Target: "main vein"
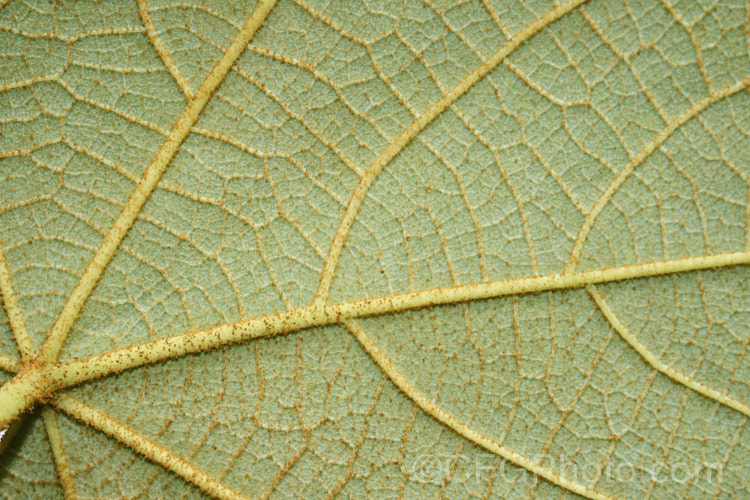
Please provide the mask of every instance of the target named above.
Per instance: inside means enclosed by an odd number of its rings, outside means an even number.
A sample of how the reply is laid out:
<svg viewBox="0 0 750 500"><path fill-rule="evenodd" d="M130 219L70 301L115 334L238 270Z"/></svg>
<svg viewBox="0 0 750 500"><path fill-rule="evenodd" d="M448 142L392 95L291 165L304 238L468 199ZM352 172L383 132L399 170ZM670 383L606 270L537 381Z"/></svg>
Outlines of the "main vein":
<svg viewBox="0 0 750 500"><path fill-rule="evenodd" d="M167 167L188 135L191 127L197 120L200 114L237 59L245 49L253 36L260 27L277 0L262 0L240 30L230 46L211 70L193 99L188 104L174 125L168 137L152 160L119 216L87 266L83 275L65 304L61 313L40 350L39 359L47 361L56 360L68 334L106 267L111 260L123 239L137 218L140 211L150 196Z"/></svg>
<svg viewBox="0 0 750 500"><path fill-rule="evenodd" d="M279 313L217 326L181 335L169 337L49 367L46 372L59 389L121 371L256 338L292 332L312 327L335 324L346 320L423 308L519 294L580 288L590 285L694 271L750 264L750 251L745 251L664 261L568 274L558 274L433 289L327 305L314 305ZM3 387L0 387L0 407L3 401ZM0 408L0 423L4 416Z"/></svg>
<svg viewBox="0 0 750 500"><path fill-rule="evenodd" d="M0 289L9 321L21 358L21 363L0 355L0 368L7 371L11 369L19 370L26 363L32 362L34 354L34 346L25 324L23 314L12 286L10 273L2 244L0 242ZM54 462L65 500L76 499L75 491L67 460L65 456L59 432L53 412L46 406L42 411L43 420L53 455ZM6 430L8 434L3 437L3 444L0 444L0 456L5 448L9 446L14 437L24 425L22 418L11 424L10 428ZM11 361L12 365L7 362Z"/></svg>

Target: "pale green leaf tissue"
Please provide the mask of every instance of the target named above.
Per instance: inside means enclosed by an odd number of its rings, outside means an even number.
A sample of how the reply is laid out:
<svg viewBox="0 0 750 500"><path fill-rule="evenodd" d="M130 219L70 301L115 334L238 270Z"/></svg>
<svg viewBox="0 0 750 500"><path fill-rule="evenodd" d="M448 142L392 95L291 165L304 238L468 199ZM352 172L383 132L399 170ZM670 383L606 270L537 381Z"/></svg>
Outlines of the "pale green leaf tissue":
<svg viewBox="0 0 750 500"><path fill-rule="evenodd" d="M41 388L11 416L19 432L0 449L0 498L330 498L750 498L750 57L750 8L745 0L403 0L314 0L175 2L170 0L78 2L0 1L0 263L7 268L0 311L0 384L46 372L58 385ZM160 340L208 328L201 345L176 337L181 353L156 355ZM130 195L153 168L161 168L136 208ZM100 354L102 372L73 379L72 368L88 370ZM22 394L7 384L0 401L8 409ZM49 333L63 342L35 360ZM175 148L158 167L157 159L176 135ZM100 254L107 255L99 271L88 269ZM132 207L132 216L116 238L117 226ZM149 358L135 364L132 352Z"/></svg>

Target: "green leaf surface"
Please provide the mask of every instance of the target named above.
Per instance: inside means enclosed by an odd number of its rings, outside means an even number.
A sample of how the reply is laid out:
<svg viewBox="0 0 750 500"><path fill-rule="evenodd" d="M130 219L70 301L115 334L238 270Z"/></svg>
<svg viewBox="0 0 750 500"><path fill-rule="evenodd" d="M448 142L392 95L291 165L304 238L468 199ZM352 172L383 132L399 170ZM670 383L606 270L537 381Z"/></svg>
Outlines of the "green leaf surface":
<svg viewBox="0 0 750 500"><path fill-rule="evenodd" d="M0 429L0 498L331 498L745 498L750 492L750 204L750 10L746 1L474 0L337 1L301 0L184 3L168 1L0 2Z"/></svg>

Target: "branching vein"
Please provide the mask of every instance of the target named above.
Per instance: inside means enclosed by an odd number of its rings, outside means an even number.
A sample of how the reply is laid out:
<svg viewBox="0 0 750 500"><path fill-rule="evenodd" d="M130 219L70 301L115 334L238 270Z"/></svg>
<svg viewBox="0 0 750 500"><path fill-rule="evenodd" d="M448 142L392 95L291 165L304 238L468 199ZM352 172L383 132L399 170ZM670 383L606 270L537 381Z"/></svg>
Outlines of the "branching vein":
<svg viewBox="0 0 750 500"><path fill-rule="evenodd" d="M56 408L106 434L132 449L140 453L150 460L158 464L215 497L221 499L239 500L244 498L239 494L211 477L200 469L182 459L166 449L98 411L70 396L62 394L55 397L53 404Z"/></svg>
<svg viewBox="0 0 750 500"><path fill-rule="evenodd" d="M42 409L42 416L46 431L52 451L59 481L63 492L63 496L65 500L74 500L77 498L72 475L63 446L62 439L59 429L54 411L48 407Z"/></svg>
<svg viewBox="0 0 750 500"><path fill-rule="evenodd" d="M547 26L588 0L571 0L544 14L496 52L492 57L479 66L405 129L366 170L354 191L334 237L321 276L316 297L316 303L322 303L327 299L342 250L351 227L369 189L381 171L426 127L438 116L494 69L510 54L526 41Z"/></svg>
<svg viewBox="0 0 750 500"><path fill-rule="evenodd" d="M26 328L22 312L12 286L10 273L3 248L2 243L0 243L0 291L2 295L3 302L17 346L19 352L24 359L32 357L34 352L34 347ZM0 367L7 371L13 371L8 369L12 366L8 361L0 359Z"/></svg>
<svg viewBox="0 0 750 500"><path fill-rule="evenodd" d="M171 55L159 36L154 26L148 7L147 0L137 0L139 14L145 27L147 36L162 61L164 65L172 76L182 93L189 100L193 99L194 93L189 84L178 68Z"/></svg>
<svg viewBox="0 0 750 500"><path fill-rule="evenodd" d="M17 373L19 366L19 362L16 360L7 356L0 354L0 369L6 372L11 373Z"/></svg>
<svg viewBox="0 0 750 500"><path fill-rule="evenodd" d="M495 440L481 433L474 430L468 425L444 410L429 399L407 380L391 362L387 355L379 349L362 328L355 321L348 321L344 324L378 365L397 387L426 412L467 439L515 464L535 473L553 483L585 497L593 499L609 499L610 497L579 483L573 481L503 446Z"/></svg>
<svg viewBox="0 0 750 500"><path fill-rule="evenodd" d="M330 291L346 240L368 192L380 173L431 123L502 63L540 94L560 105L567 105L534 83L507 59L520 45L588 0L572 0L559 4L513 37L490 4L482 0L485 9L509 41L487 59L458 30L452 29L444 13L426 2L453 33L473 50L482 63L450 90L444 88L430 66L398 35L425 67L443 96L420 116L395 90L395 95L411 111L415 118L364 171L297 113L283 103L263 82L234 66L277 1L262 0L241 27L207 7L179 5L161 7L153 11L176 7L200 10L237 27L240 31L195 92L157 33L146 0L137 0L139 14L144 27L87 32L73 38L52 34L32 34L0 25L0 31L32 38L60 39L69 44L93 33L144 33L188 102L170 131L74 92L57 74L1 85L0 91L30 86L43 81L56 81L75 98L160 133L167 138L140 177L64 138L0 154L0 159L30 154L44 146L60 142L113 168L137 185L109 231L98 230L104 236L37 355L12 286L9 267L0 243L0 291L21 360L0 354L0 369L16 376L0 388L0 428L14 434L24 422L17 417L35 405L46 404L41 411L65 499L75 498L75 488L53 407L97 429L217 498L241 499L241 495L177 455L82 402L58 391L96 378L236 343L326 325L343 324L393 383L421 409L468 440L561 487L588 498L609 499L592 487L598 483L582 484L544 467L541 459L533 460L507 448L498 440L478 432L425 396L399 369L357 323L356 319L417 309L508 296L550 291L585 288L614 331L656 371L708 398L750 417L750 406L667 365L646 347L619 319L595 285L621 281L750 264L750 202L746 206L745 250L580 272L575 271L594 223L630 175L686 123L717 102L748 89L750 77L716 91L705 65L694 33L668 4L663 5L689 34L702 75L711 93L671 121L634 69L630 56L622 53L585 11L581 13L604 43L626 64L649 101L667 125L624 165L591 208L579 204L568 188L533 147L532 151L585 217L577 235L566 266L561 273L489 282L479 222L458 172L453 173L477 233L483 283L446 287L328 304ZM66 339L110 261L118 250L130 251L121 243L137 219L148 220L168 232L168 228L139 214L190 132L222 141L263 159L271 156L224 134L194 126L203 110L233 67L341 159L360 178L325 255L300 224L291 223L324 260L313 304L294 310L274 275L259 232L255 227L256 243L287 311L167 337L69 362L56 362ZM536 261L521 198L511 184L496 150L464 116L453 110L475 137L492 151L521 211L525 233L536 271ZM338 85L307 63L260 48L255 52L304 69L333 89L340 100L344 101ZM370 44L312 9L301 0L295 3L348 39L364 47L375 62ZM197 201L216 205L231 215L240 217L217 201L166 184L164 188ZM70 62L70 47L68 64L122 73L165 71L161 68L144 70ZM308 448L303 446L268 486L267 495ZM373 126L382 138L386 136L374 121L344 102L349 112ZM700 212L708 253L712 253L704 216ZM393 92L393 85L375 64L376 72ZM621 133L597 110L625 146ZM353 458L345 477L336 488L340 488L351 475ZM233 285L239 308L243 309L240 291ZM514 330L518 328L518 306L514 306ZM698 185L683 173L692 185L697 199ZM62 209L67 210L52 194L48 197ZM558 42L573 69L576 65ZM275 190L281 216L285 210ZM28 204L49 198L45 196L21 203ZM451 258L446 259L457 283ZM220 268L229 279L229 274L219 259ZM554 431L545 447L545 453L554 436ZM210 255L192 243L205 257ZM0 211L17 208L11 204Z"/></svg>
<svg viewBox="0 0 750 500"><path fill-rule="evenodd" d="M572 250L569 260L565 268L566 272L572 272L577 264L583 248L590 231L604 207L608 204L616 192L635 169L642 163L674 133L677 129L713 104L719 101L744 90L750 85L750 78L746 78L716 92L697 102L682 114L674 119L637 154L632 158L612 181L587 215L580 229Z"/></svg>
<svg viewBox="0 0 750 500"><path fill-rule="evenodd" d="M236 60L240 56L255 33L260 27L277 0L266 0L261 2L239 32L231 45L218 61L204 81L199 90L177 120L165 142L151 162L130 198L92 259L87 266L83 275L69 298L40 351L39 358L48 361L57 359L66 338L97 282L114 255L122 240L137 218L141 209L150 196L168 165L189 133L192 126L197 120L201 112Z"/></svg>
<svg viewBox="0 0 750 500"><path fill-rule="evenodd" d="M0 428L4 427L16 417L50 392L125 370L257 338L292 332L316 326L331 325L358 318L394 313L421 308L537 292L581 288L590 285L694 271L750 264L750 250L709 256L702 256L576 273L557 274L476 284L454 286L328 305L317 304L284 312L212 327L190 333L165 338L108 352L80 360L38 367L23 371L0 388Z"/></svg>
<svg viewBox="0 0 750 500"><path fill-rule="evenodd" d="M716 390L692 379L686 375L672 368L657 357L627 329L611 309L603 296L594 285L587 285L586 289L602 313L618 334L653 368L677 382L705 396L742 413L750 418L750 406L734 399L730 396Z"/></svg>

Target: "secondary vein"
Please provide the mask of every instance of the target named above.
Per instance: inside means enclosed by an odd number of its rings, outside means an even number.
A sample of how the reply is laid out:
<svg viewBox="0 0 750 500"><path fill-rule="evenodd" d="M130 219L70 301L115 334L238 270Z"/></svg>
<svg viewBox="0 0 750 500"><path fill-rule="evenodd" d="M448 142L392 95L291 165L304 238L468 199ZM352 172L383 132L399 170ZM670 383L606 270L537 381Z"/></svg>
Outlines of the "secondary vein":
<svg viewBox="0 0 750 500"><path fill-rule="evenodd" d="M363 174L351 197L343 217L331 243L329 254L324 264L315 300L316 305L324 303L328 296L338 262L350 229L369 189L381 171L423 130L460 97L470 90L475 84L486 76L522 44L544 28L589 0L571 0L546 13L520 32L487 60L470 73L458 84L415 120L378 156Z"/></svg>
<svg viewBox="0 0 750 500"><path fill-rule="evenodd" d="M68 334L106 267L119 247L120 243L134 223L167 167L190 132L191 127L197 120L200 114L237 59L244 51L253 36L261 26L277 0L264 0L259 4L243 26L230 46L211 70L198 91L177 120L168 137L151 162L111 229L87 266L83 275L69 298L40 351L39 358L46 361L56 360Z"/></svg>

